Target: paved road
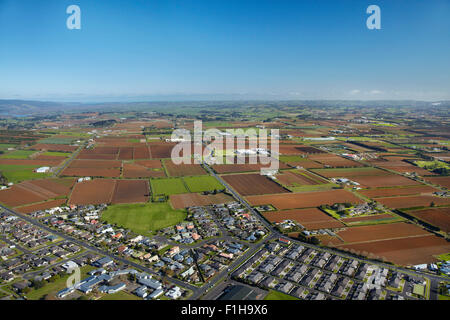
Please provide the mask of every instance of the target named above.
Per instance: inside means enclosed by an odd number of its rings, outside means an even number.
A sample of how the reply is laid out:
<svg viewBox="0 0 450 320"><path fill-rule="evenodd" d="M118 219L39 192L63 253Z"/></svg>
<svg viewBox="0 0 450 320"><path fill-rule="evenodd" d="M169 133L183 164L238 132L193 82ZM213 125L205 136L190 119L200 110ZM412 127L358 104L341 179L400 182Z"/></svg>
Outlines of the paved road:
<svg viewBox="0 0 450 320"><path fill-rule="evenodd" d="M87 142L86 142L79 147L71 156L71 157L64 162L63 165L54 172L54 176L58 176L72 161L81 151L82 150L84 149L87 144Z"/></svg>

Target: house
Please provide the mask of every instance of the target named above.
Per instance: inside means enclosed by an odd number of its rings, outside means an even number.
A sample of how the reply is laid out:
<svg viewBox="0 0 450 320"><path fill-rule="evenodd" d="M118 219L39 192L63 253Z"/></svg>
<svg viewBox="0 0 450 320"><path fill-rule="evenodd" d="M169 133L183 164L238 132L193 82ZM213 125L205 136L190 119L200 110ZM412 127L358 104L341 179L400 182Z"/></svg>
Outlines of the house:
<svg viewBox="0 0 450 320"><path fill-rule="evenodd" d="M146 286L142 286L138 288L134 291L134 294L141 298L144 298L148 296L147 286L146 288Z"/></svg>
<svg viewBox="0 0 450 320"><path fill-rule="evenodd" d="M145 286L155 290L163 288L162 287L162 283L154 279L148 278L140 278L139 280L138 278L138 283Z"/></svg>
<svg viewBox="0 0 450 320"><path fill-rule="evenodd" d="M95 267L96 266L102 268L106 267L114 263L114 262L111 258L107 257L104 257L99 259L93 263Z"/></svg>
<svg viewBox="0 0 450 320"><path fill-rule="evenodd" d="M175 286L166 293L166 296L171 298L174 299L178 299L182 294L181 289L177 286Z"/></svg>
<svg viewBox="0 0 450 320"><path fill-rule="evenodd" d="M63 298L72 293L76 290L75 289L74 287L68 287L70 288L66 288L58 292L57 295L58 298Z"/></svg>
<svg viewBox="0 0 450 320"><path fill-rule="evenodd" d="M13 280L14 279L14 275L10 272L4 272L6 273L0 274L0 279L5 280L3 281L9 282Z"/></svg>
<svg viewBox="0 0 450 320"><path fill-rule="evenodd" d="M13 289L16 291L20 292L24 289L29 287L30 286L30 282L26 280L25 281L17 282L12 285Z"/></svg>
<svg viewBox="0 0 450 320"><path fill-rule="evenodd" d="M290 244L291 242L291 241L285 238L280 238L277 240L281 243L286 244Z"/></svg>
<svg viewBox="0 0 450 320"><path fill-rule="evenodd" d="M162 289L158 289L154 291L148 296L148 299L155 299L162 295L164 292L164 290Z"/></svg>
<svg viewBox="0 0 450 320"><path fill-rule="evenodd" d="M254 273L253 273L248 276L247 280L253 283L257 283L265 276L261 273L258 272Z"/></svg>
<svg viewBox="0 0 450 320"><path fill-rule="evenodd" d="M193 266L191 267L179 275L183 278L187 278L186 277L190 276L195 273L194 267Z"/></svg>
<svg viewBox="0 0 450 320"><path fill-rule="evenodd" d="M126 284L124 283L119 283L119 284L112 286L103 286L99 287L99 291L102 292L110 294L113 294L118 292L126 288Z"/></svg>

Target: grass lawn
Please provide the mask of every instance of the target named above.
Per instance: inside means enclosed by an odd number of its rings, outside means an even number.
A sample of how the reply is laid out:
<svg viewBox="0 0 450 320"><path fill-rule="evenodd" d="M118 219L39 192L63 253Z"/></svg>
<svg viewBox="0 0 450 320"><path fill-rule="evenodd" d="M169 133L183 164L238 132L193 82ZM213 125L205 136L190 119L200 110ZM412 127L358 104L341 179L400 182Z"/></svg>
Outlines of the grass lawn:
<svg viewBox="0 0 450 320"><path fill-rule="evenodd" d="M106 294L99 300L141 300L140 298L136 296L125 291L119 291L119 292L112 294Z"/></svg>
<svg viewBox="0 0 450 320"><path fill-rule="evenodd" d="M168 203L147 203L145 204L122 204L109 206L102 214L102 219L110 223L118 225L131 230L139 234L146 235L150 235L152 231L154 231L177 224L186 218L186 213L181 210L173 210Z"/></svg>
<svg viewBox="0 0 450 320"><path fill-rule="evenodd" d="M270 290L268 294L264 299L265 300L299 300L298 298L291 296L277 291L271 290Z"/></svg>
<svg viewBox="0 0 450 320"><path fill-rule="evenodd" d="M48 294L54 296L62 289L66 288L66 281L70 275L68 274L51 283L46 283L45 286L39 289L31 291L26 295L28 299L33 300L38 300L44 298L44 296ZM88 272L97 268L90 266L81 267L81 281L88 276Z"/></svg>
<svg viewBox="0 0 450 320"><path fill-rule="evenodd" d="M18 150L5 154L1 155L0 158L5 159L28 159L29 156L35 153L36 153L36 151L22 150Z"/></svg>
<svg viewBox="0 0 450 320"><path fill-rule="evenodd" d="M212 191L215 189L220 190L225 188L213 177L211 176L194 176L192 177L185 177L183 178L188 188L191 192L195 192Z"/></svg>
<svg viewBox="0 0 450 320"><path fill-rule="evenodd" d="M175 194L188 193L188 191L182 179L180 178L167 178L163 179L151 179L151 185L152 193L155 194L163 194L168 195Z"/></svg>
<svg viewBox="0 0 450 320"><path fill-rule="evenodd" d="M16 183L22 181L26 180L42 178L46 177L50 175L49 173L37 173L32 171L40 166L18 165L0 165L0 171L5 178L10 182Z"/></svg>

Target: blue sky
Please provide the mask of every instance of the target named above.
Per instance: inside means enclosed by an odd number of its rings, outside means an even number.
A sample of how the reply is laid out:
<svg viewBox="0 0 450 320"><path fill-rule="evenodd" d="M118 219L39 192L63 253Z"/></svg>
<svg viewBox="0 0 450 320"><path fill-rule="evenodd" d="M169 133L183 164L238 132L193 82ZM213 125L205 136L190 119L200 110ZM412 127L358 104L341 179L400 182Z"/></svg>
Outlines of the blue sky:
<svg viewBox="0 0 450 320"><path fill-rule="evenodd" d="M450 99L450 0L409 0L371 1L339 0L332 1L199 0L172 1L168 0L0 0L0 98L70 101L117 101L195 99L408 99L432 100ZM82 30L68 30L66 26L66 8L72 4L80 5L82 17ZM372 3L381 7L381 30L367 30L366 25L366 9Z"/></svg>

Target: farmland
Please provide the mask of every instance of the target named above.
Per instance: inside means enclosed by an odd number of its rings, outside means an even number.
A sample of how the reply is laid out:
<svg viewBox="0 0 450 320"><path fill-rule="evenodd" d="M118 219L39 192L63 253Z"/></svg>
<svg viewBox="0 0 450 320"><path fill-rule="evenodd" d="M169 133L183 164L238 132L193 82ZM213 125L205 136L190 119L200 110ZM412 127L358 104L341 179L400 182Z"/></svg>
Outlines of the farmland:
<svg viewBox="0 0 450 320"><path fill-rule="evenodd" d="M151 179L151 189L153 194L161 194L168 195L186 193L188 192L187 188L182 179L178 178L163 178L161 179Z"/></svg>
<svg viewBox="0 0 450 320"><path fill-rule="evenodd" d="M411 196L393 197L377 198L378 202L388 207L396 209L401 209L422 207L426 207L446 205L450 205L450 199L446 198L438 197L430 195L420 195L416 196Z"/></svg>
<svg viewBox="0 0 450 320"><path fill-rule="evenodd" d="M71 186L58 179L46 179L42 180L36 180L26 181L16 185L13 185L11 188L0 191L0 201L8 206L13 207L21 206L38 202L40 202L59 197L66 196L70 193Z"/></svg>
<svg viewBox="0 0 450 320"><path fill-rule="evenodd" d="M35 151L21 150L17 150L0 156L0 158L5 159L28 159L30 156L31 155L35 153Z"/></svg>
<svg viewBox="0 0 450 320"><path fill-rule="evenodd" d="M418 219L426 222L439 228L446 233L450 233L450 210L449 206L444 208L433 208L421 210L409 211L407 213L412 216Z"/></svg>
<svg viewBox="0 0 450 320"><path fill-rule="evenodd" d="M331 217L320 210L315 208L310 208L306 209L297 209L278 211L270 212L266 212L263 214L266 219L271 222L281 222L287 219L296 221L306 228L307 230L311 230L343 227L344 225L339 221Z"/></svg>
<svg viewBox="0 0 450 320"><path fill-rule="evenodd" d="M207 174L205 170L198 164L176 164L170 160L166 160L168 161L164 161L164 165L167 171L169 176L172 177L190 176L205 175Z"/></svg>
<svg viewBox="0 0 450 320"><path fill-rule="evenodd" d="M197 177L184 177L183 179L187 186L190 192L200 192L207 191L220 190L225 188L213 177L211 176L199 176Z"/></svg>
<svg viewBox="0 0 450 320"><path fill-rule="evenodd" d="M234 189L239 193L244 196L251 195L266 194L279 193L287 193L288 191L268 178L259 174L238 174L234 175L225 175L221 177Z"/></svg>
<svg viewBox="0 0 450 320"><path fill-rule="evenodd" d="M311 192L297 193L280 194L272 195L264 195L248 196L247 199L252 206L265 205L270 204L280 210L289 209L304 208L317 207L324 204L345 203L345 202L354 203L362 203L362 200L346 190L332 190L328 191Z"/></svg>
<svg viewBox="0 0 450 320"><path fill-rule="evenodd" d="M450 245L444 239L431 235L424 235L415 237L384 240L354 244L341 244L337 245L338 248L347 250L353 253L362 254L374 258L390 261L400 265L415 265L421 263L425 263L436 262L437 259L434 256L441 253L450 251Z"/></svg>
<svg viewBox="0 0 450 320"><path fill-rule="evenodd" d="M33 171L40 166L33 165L22 165L4 164L0 164L0 171L2 174L9 182L16 183L23 181L34 179L43 178L50 175L47 173L37 173Z"/></svg>
<svg viewBox="0 0 450 320"><path fill-rule="evenodd" d="M90 204L130 203L143 202L147 202L150 194L149 189L149 183L145 180L123 180L101 179L96 179L94 180L80 182L76 184L72 192L69 202L71 204L83 205Z"/></svg>

